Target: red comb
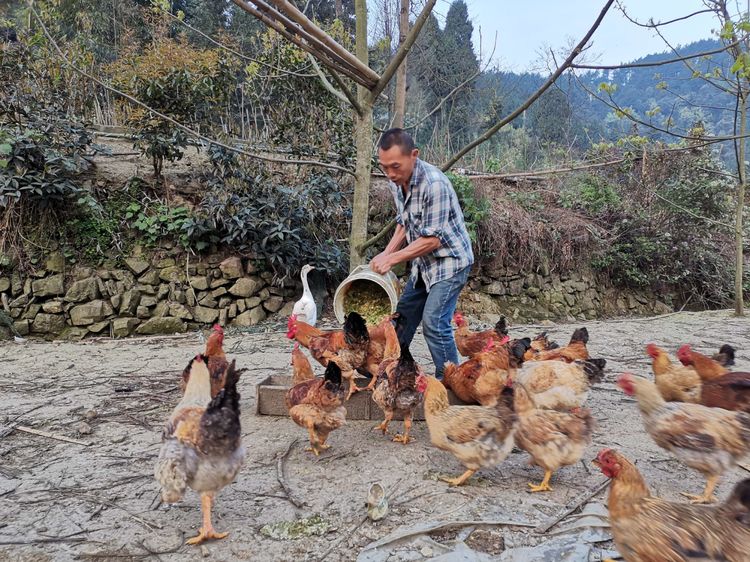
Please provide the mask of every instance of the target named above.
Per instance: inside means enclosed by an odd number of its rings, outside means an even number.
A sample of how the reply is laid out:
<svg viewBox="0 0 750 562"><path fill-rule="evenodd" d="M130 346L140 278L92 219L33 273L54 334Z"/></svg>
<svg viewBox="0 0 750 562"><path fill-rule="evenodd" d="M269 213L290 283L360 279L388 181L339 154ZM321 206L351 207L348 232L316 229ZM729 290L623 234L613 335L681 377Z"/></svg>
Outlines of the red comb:
<svg viewBox="0 0 750 562"><path fill-rule="evenodd" d="M224 332L222 326L217 323L218 324L214 324L213 329L215 331L219 333L223 333Z"/></svg>

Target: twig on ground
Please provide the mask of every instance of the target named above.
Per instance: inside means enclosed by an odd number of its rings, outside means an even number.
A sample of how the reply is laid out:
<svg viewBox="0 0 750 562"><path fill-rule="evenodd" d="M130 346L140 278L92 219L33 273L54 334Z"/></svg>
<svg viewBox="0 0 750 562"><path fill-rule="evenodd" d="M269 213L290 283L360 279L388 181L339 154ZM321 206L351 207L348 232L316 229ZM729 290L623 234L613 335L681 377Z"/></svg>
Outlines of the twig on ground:
<svg viewBox="0 0 750 562"><path fill-rule="evenodd" d="M543 534L548 532L553 527L573 512L581 507L589 501L609 485L610 480L607 478L596 485L570 504L566 505L564 509L558 514L535 528L535 532L539 534Z"/></svg>
<svg viewBox="0 0 750 562"><path fill-rule="evenodd" d="M283 490L290 502L298 508L301 508L307 504L296 499L292 493L290 488L284 476L284 462L294 446L298 441L298 439L294 439L289 445L284 453L280 455L277 455L277 479Z"/></svg>
<svg viewBox="0 0 750 562"><path fill-rule="evenodd" d="M63 436L56 435L51 433L35 429L25 426L18 425L14 428L15 430L56 440L79 445L85 446L89 446L92 444L89 442L83 441L70 438Z"/></svg>

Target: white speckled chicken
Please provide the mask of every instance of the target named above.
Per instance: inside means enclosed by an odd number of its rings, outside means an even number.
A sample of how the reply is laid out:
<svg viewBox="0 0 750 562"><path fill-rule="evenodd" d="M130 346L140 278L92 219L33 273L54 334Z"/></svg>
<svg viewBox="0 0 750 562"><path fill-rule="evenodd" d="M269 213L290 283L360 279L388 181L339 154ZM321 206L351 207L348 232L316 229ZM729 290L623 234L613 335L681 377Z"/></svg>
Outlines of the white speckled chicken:
<svg viewBox="0 0 750 562"><path fill-rule="evenodd" d="M163 432L163 443L155 470L155 477L161 488L162 500L168 504L181 500L188 486L200 494L203 517L203 523L198 535L188 540L187 544L198 544L207 540L225 538L227 534L214 531L211 518L212 505L217 493L234 480L243 463L245 451L241 443L239 396L237 386L240 371L236 369L234 360L228 367L224 387L215 398L211 399L211 378L205 356L200 355L191 361L186 370L188 374L183 398L174 410Z"/></svg>

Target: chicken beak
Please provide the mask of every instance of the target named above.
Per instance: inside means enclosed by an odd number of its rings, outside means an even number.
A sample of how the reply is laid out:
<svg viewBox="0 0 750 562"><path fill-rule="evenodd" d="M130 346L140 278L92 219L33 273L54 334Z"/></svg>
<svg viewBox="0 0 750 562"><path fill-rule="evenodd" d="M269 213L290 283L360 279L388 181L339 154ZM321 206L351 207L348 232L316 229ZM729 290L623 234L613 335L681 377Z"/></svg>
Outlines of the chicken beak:
<svg viewBox="0 0 750 562"><path fill-rule="evenodd" d="M600 461L596 458L595 458L591 461L593 465L599 468L601 467L601 465Z"/></svg>

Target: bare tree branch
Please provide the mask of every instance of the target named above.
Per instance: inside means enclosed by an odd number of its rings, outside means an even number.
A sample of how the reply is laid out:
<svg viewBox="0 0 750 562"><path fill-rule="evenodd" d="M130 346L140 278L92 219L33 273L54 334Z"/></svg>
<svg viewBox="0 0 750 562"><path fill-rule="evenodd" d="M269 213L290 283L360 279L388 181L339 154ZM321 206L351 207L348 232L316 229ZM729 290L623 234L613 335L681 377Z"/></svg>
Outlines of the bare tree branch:
<svg viewBox="0 0 750 562"><path fill-rule="evenodd" d="M586 45L600 25L604 17L615 0L608 0L594 23L585 35L573 49L566 59L562 64L535 93L513 112L501 120L482 135L461 149L442 166L443 171L448 170L466 154L489 139L502 128L524 112L529 107L542 95L573 62L581 53Z"/></svg>
<svg viewBox="0 0 750 562"><path fill-rule="evenodd" d="M714 10L708 9L700 10L684 16L663 22L655 23L651 18L648 24L642 23L629 16L626 12L624 7L620 1L618 0L617 7L630 22L640 27L654 29L663 26L670 25L670 24L685 20L704 13L712 13Z"/></svg>
<svg viewBox="0 0 750 562"><path fill-rule="evenodd" d="M428 18L437 0L427 0L423 9L403 43L393 57L383 72L381 77L375 85L370 91L371 100L375 100L385 88L393 77L401 63L404 59L415 42Z"/></svg>
<svg viewBox="0 0 750 562"><path fill-rule="evenodd" d="M337 165L318 161L302 160L290 160L251 153L205 136L191 128L156 110L134 97L115 88L71 63L52 36L32 4L29 4L29 8L40 26L43 32L65 65L77 73L98 84L107 90L145 109L154 115L170 123L194 137L208 143L216 145L231 151L251 158L283 164L310 165L334 169L353 175L352 171Z"/></svg>
<svg viewBox="0 0 750 562"><path fill-rule="evenodd" d="M347 95L341 91L336 89L328 80L312 54L308 53L306 54L316 72L323 86L326 90L337 98L345 103L350 103L354 106L356 104L356 100L349 99ZM361 107L357 112L361 114ZM355 109L359 106L357 105Z"/></svg>

